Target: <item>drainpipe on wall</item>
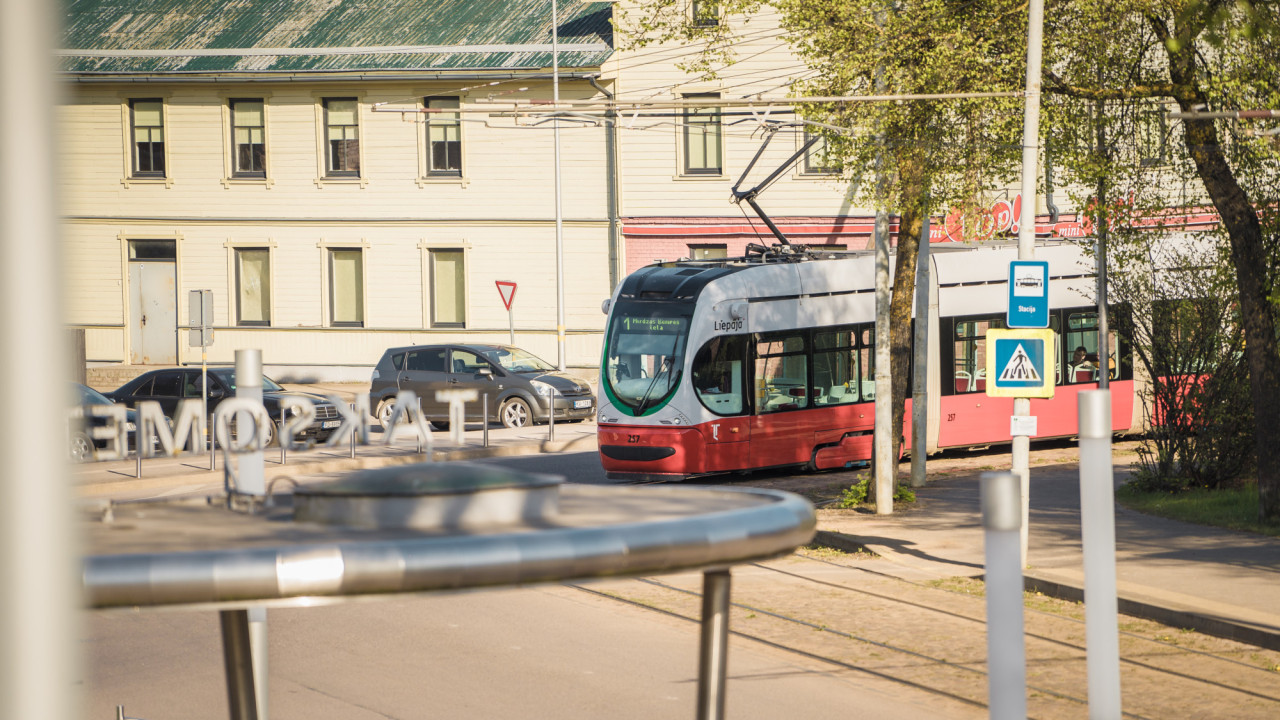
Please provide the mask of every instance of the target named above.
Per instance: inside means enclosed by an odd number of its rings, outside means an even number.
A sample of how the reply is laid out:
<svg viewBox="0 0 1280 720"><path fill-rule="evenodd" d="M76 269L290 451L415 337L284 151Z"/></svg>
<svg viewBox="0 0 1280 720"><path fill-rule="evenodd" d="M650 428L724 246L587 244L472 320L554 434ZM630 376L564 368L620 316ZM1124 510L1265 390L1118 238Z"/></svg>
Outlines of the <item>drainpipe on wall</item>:
<svg viewBox="0 0 1280 720"><path fill-rule="evenodd" d="M606 199L609 222L609 293L613 291L625 273L625 256L623 251L620 215L620 180L618 150L619 146L618 133L617 112L612 107L605 112L607 127L605 139L606 147L607 199ZM610 100L614 98L613 94L597 83L598 75L588 75L587 79L591 86Z"/></svg>

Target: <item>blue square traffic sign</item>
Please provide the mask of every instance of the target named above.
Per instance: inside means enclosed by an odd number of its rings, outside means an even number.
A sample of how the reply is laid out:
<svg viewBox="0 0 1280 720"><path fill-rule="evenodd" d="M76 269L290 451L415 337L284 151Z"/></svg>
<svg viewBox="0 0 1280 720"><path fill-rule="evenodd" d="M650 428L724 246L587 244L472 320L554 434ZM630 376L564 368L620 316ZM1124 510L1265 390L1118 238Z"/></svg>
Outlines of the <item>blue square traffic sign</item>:
<svg viewBox="0 0 1280 720"><path fill-rule="evenodd" d="M1010 328L1047 328L1049 324L1048 265L1047 261L1012 261L1010 265L1009 278L1009 300L1007 318L1007 323Z"/></svg>
<svg viewBox="0 0 1280 720"><path fill-rule="evenodd" d="M1055 336L1051 329L992 329L987 332L986 360L987 394L994 397L1052 397L1054 392L1054 349Z"/></svg>

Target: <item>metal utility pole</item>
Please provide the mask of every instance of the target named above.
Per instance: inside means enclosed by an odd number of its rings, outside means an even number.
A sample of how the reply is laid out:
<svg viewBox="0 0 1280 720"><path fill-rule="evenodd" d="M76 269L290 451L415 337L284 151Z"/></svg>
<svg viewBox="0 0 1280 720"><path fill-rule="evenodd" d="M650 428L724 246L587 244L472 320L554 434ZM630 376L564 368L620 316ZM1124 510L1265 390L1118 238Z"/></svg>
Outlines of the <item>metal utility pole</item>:
<svg viewBox="0 0 1280 720"><path fill-rule="evenodd" d="M1024 260L1034 260L1035 216L1038 203L1036 191L1036 172L1039 150L1038 138L1041 89L1043 22L1043 0L1031 0L1029 11L1027 64L1025 88L1024 125L1021 192L1022 202L1019 223L1018 258ZM1030 438L1027 434L1012 437L1012 471L1019 479L1022 519L1020 530L1021 567L1026 568L1029 533L1029 456ZM1019 397L1014 400L1015 425L1018 417L1030 419L1030 398Z"/></svg>
<svg viewBox="0 0 1280 720"><path fill-rule="evenodd" d="M558 369L562 371L566 370L564 263L562 205L561 156L560 124L558 116L553 118L554 149L555 161L554 175L555 199L556 267L557 303L557 345ZM552 42L553 64L553 105L558 108L559 102L558 39L558 0L552 0Z"/></svg>
<svg viewBox="0 0 1280 720"><path fill-rule="evenodd" d="M923 220L918 252L915 301L916 313L914 333L913 384L911 475L911 486L917 488L926 486L926 474L928 398L927 387L928 371L928 327L934 312L930 298L931 271L930 266L930 223L927 215Z"/></svg>

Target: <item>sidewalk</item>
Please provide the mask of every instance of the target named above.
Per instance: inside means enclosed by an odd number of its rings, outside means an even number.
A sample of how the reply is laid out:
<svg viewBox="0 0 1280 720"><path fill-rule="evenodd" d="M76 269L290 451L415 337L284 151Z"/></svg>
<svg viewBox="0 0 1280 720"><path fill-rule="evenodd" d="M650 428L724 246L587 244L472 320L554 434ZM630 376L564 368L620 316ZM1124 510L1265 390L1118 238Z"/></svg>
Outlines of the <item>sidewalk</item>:
<svg viewBox="0 0 1280 720"><path fill-rule="evenodd" d="M1142 514L1117 505L1115 530L1119 612L1280 651L1280 539L1195 525ZM978 493L981 469L931 476L926 488L917 489L917 503L897 506L893 515L883 516L852 511L819 510L819 543L850 550L861 548L891 560L892 575L919 582L957 576L981 576L984 568L983 534ZM1078 465L1074 462L1032 466L1029 551L1025 580L1027 589L1070 600L1083 600L1083 561L1080 538ZM984 462L1002 470L1010 467L1008 454L983 457ZM1129 460L1115 464L1116 485L1123 484Z"/></svg>

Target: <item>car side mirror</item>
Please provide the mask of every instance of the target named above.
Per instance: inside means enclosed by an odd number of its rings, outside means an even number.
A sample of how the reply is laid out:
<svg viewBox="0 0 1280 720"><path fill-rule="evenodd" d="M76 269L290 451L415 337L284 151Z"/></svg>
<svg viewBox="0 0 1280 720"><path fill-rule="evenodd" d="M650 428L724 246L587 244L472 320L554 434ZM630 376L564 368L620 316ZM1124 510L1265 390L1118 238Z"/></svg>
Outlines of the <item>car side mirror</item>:
<svg viewBox="0 0 1280 720"><path fill-rule="evenodd" d="M477 370L478 375L492 379L493 375L493 369L486 367L484 367Z"/></svg>
<svg viewBox="0 0 1280 720"><path fill-rule="evenodd" d="M220 388L211 388L209 391L209 399L222 399L225 395L225 391Z"/></svg>

